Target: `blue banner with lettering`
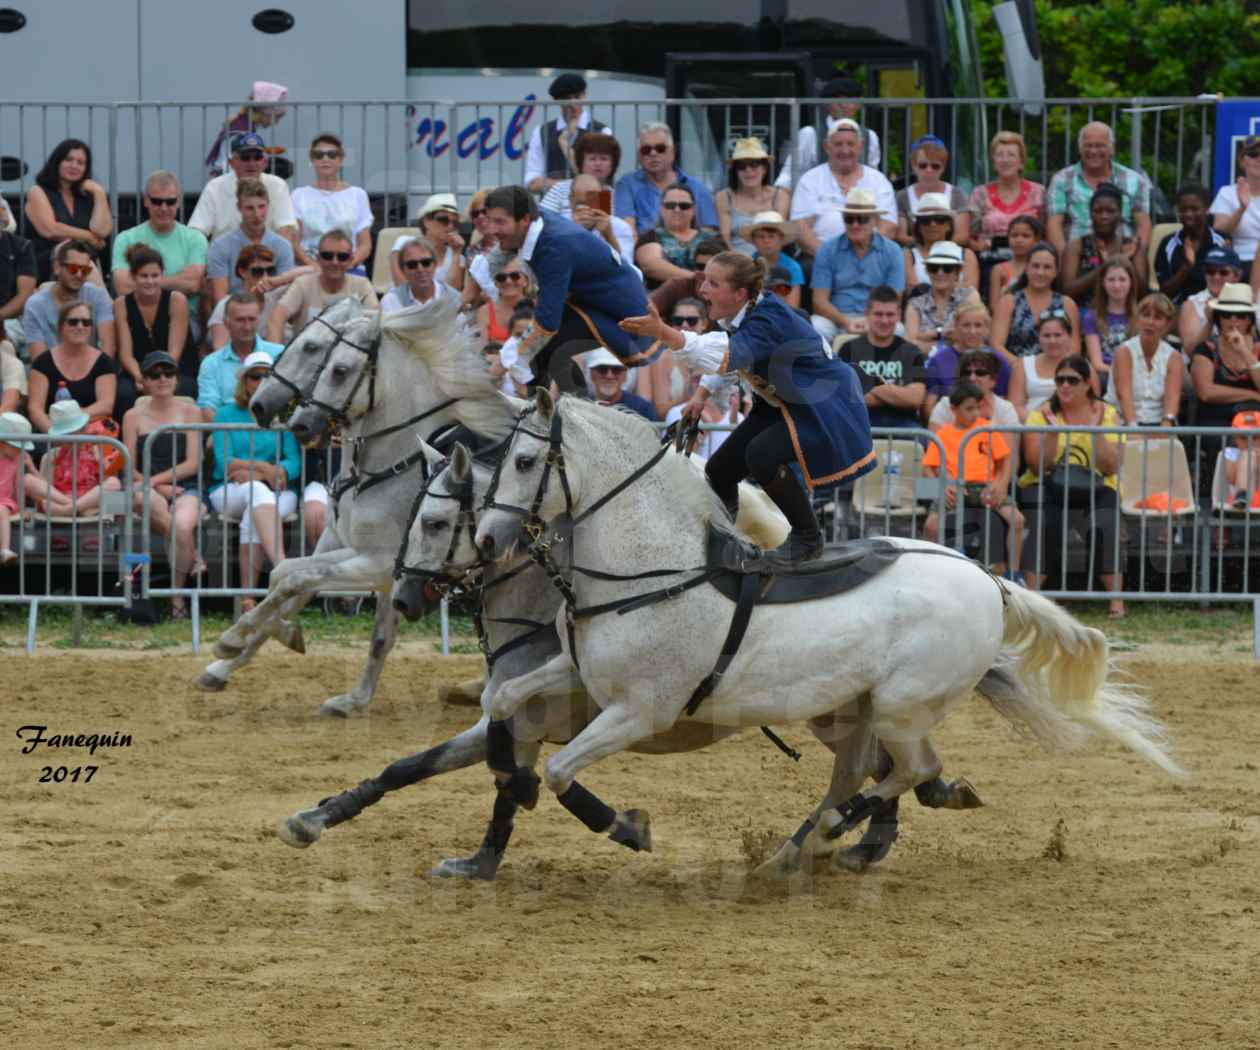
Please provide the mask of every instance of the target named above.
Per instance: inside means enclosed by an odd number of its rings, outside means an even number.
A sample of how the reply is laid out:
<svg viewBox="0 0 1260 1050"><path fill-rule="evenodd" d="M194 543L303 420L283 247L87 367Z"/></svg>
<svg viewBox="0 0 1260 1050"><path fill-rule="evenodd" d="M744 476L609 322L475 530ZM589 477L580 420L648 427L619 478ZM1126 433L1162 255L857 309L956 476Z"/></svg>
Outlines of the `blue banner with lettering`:
<svg viewBox="0 0 1260 1050"><path fill-rule="evenodd" d="M1240 173L1239 157L1243 140L1250 135L1260 135L1260 102L1254 101L1225 101L1217 103L1215 145L1213 173L1214 192L1223 186L1233 183Z"/></svg>

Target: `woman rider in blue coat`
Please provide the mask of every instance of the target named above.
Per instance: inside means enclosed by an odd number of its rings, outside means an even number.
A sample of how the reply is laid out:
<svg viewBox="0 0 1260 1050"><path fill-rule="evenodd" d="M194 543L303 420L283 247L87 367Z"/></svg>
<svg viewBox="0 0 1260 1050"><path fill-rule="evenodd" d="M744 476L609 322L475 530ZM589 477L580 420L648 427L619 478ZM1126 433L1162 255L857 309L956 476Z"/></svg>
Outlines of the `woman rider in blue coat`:
<svg viewBox="0 0 1260 1050"><path fill-rule="evenodd" d="M705 476L733 515L737 508L738 482L751 475L782 510L792 529L785 543L765 556L769 568L781 568L820 557L824 546L808 490L858 478L876 465L869 420L857 374L848 364L829 357L810 323L771 293L763 293L764 269L759 262L736 252L724 252L708 262L700 294L721 330L703 334L683 333L667 325L654 310L621 322L626 331L662 340L691 370L715 376L737 371L757 393L753 409L708 462ZM699 415L695 401L687 409L689 419ZM789 467L798 466L805 488Z"/></svg>

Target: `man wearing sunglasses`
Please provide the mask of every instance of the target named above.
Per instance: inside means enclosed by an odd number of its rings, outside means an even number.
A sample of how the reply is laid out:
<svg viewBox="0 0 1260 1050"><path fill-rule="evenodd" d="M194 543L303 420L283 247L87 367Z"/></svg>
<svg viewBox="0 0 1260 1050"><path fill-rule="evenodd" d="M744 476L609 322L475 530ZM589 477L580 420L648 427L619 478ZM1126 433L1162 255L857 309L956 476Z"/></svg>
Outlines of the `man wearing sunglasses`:
<svg viewBox="0 0 1260 1050"><path fill-rule="evenodd" d="M236 183L237 205L241 220L239 227L226 233L212 243L209 250L207 267L212 304L216 304L227 295L243 290L243 278L237 271L236 263L242 250L248 245L261 245L271 251L276 265L277 276L268 278L261 292L290 283L294 278L295 257L292 246L288 241L268 228L269 198L262 182L254 178L245 178Z"/></svg>
<svg viewBox="0 0 1260 1050"><path fill-rule="evenodd" d="M677 164L676 146L669 126L661 121L645 123L640 130L638 143L639 169L622 177L616 184L613 212L632 226L637 234L655 228L661 209L661 201L665 190L674 183L687 186L694 194L696 207L696 221L699 226L717 228L719 220L711 192L699 181L688 176Z"/></svg>
<svg viewBox="0 0 1260 1050"><path fill-rule="evenodd" d="M445 294L452 294L449 288L436 279L438 251L426 237L411 237L400 251L399 265L405 280L390 289L381 300L381 310L383 314L396 312L408 307L422 305L436 300Z"/></svg>
<svg viewBox="0 0 1260 1050"><path fill-rule="evenodd" d="M22 318L29 357L33 361L49 347L57 344L57 318L62 307L72 302L83 302L91 307L95 334L94 345L110 358L115 356L115 336L112 301L104 289L87 281L95 258L95 250L85 242L70 240L59 243L53 254L53 282L33 294L26 302Z"/></svg>
<svg viewBox="0 0 1260 1050"><path fill-rule="evenodd" d="M267 156L265 142L258 134L252 132L236 136L233 140L229 165L231 170L207 183L187 224L202 233L212 242L240 226L240 216L236 208L238 180L255 179L262 183L269 201L267 225L296 247L298 240L298 228L288 187L283 180L265 171Z"/></svg>
<svg viewBox="0 0 1260 1050"><path fill-rule="evenodd" d="M321 237L316 252L317 273L304 275L293 280L273 310L267 324L267 338L272 342L284 344L285 323L292 320L299 328L329 305L344 298L354 298L367 308L376 309L380 304L370 281L365 277L346 273L353 263L354 247L349 232L332 229Z"/></svg>

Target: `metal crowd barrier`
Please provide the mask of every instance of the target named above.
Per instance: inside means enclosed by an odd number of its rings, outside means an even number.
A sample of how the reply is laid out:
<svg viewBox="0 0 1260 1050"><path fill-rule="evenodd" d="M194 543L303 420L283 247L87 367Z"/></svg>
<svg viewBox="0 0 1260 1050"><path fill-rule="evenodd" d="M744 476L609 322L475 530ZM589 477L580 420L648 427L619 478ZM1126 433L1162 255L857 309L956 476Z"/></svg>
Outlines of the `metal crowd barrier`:
<svg viewBox="0 0 1260 1050"><path fill-rule="evenodd" d="M34 653L39 612L42 605L69 605L73 611L73 644L81 642L83 608L88 607L122 607L132 604L132 578L127 569L127 554L132 548L133 471L130 455L122 442L105 436L79 434L59 436L35 433L0 434L0 443L14 445L31 441L36 447L30 454L40 467L44 456L53 455L61 447L98 446L119 453L122 465L115 489L101 488L98 508L68 517L56 517L34 511L25 496L23 468L17 475L23 487L18 494L20 512L11 519L11 546L18 556L15 564L0 568L0 579L16 572L16 589L0 588L0 604L28 606L26 652ZM91 492L80 492L76 468L69 495L76 504ZM34 575L42 564L42 586L31 588L27 575ZM52 469L41 472L51 484ZM75 452L76 458L91 452Z"/></svg>

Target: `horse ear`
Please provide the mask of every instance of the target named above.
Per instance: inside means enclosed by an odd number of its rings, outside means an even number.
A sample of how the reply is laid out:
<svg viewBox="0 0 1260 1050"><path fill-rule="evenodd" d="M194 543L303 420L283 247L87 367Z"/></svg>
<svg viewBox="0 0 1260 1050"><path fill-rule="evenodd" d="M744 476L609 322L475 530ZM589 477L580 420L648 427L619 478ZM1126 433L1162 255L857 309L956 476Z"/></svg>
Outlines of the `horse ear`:
<svg viewBox="0 0 1260 1050"><path fill-rule="evenodd" d="M550 420L555 408L555 404L546 388L540 385L537 389L535 405L541 417L545 420Z"/></svg>
<svg viewBox="0 0 1260 1050"><path fill-rule="evenodd" d="M430 468L437 468L445 461L445 457L436 449L419 437L417 439L419 443L425 459Z"/></svg>
<svg viewBox="0 0 1260 1050"><path fill-rule="evenodd" d="M450 469L455 480L462 481L466 479L472 467L472 455L462 442L456 442L453 447L450 465Z"/></svg>

